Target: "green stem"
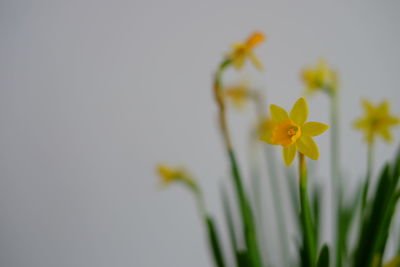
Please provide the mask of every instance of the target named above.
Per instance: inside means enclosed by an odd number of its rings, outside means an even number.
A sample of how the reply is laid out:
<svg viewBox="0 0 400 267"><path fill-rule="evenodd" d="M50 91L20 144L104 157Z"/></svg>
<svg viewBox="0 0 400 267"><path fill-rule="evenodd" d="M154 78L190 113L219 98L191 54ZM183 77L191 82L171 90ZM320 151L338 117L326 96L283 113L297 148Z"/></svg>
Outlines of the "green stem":
<svg viewBox="0 0 400 267"><path fill-rule="evenodd" d="M222 249L221 248L221 244L219 236L214 221L211 216L207 213L204 198L202 192L198 186L192 188L193 193L194 193L198 209L200 216L203 220L206 228L207 229L209 246L211 252L213 256L214 262L216 267L226 267L225 263Z"/></svg>
<svg viewBox="0 0 400 267"><path fill-rule="evenodd" d="M252 266L257 267L261 266L261 261L255 229L255 224L253 215L247 198L244 189L241 179L237 162L233 149L227 125L225 103L223 95L222 78L223 71L232 63L231 59L225 59L220 65L215 74L214 81L214 96L218 107L219 115L219 123L223 139L228 155L231 167L231 172L236 194L238 200L244 228L244 232L246 243L252 262Z"/></svg>
<svg viewBox="0 0 400 267"><path fill-rule="evenodd" d="M342 196L342 182L340 172L339 156L340 152L339 135L339 130L338 123L339 117L338 113L339 111L339 107L338 90L329 89L327 91L330 97L331 103L330 107L331 125L330 129L331 131L331 137L330 141L331 151L331 164L330 168L331 174L331 178L334 187L333 198L334 211L336 214L336 228L333 228L333 236L336 236L336 266L341 267L342 265L343 250L342 247L345 240L343 240L344 236L342 233L343 230L341 226L342 216L341 212L343 203Z"/></svg>
<svg viewBox="0 0 400 267"><path fill-rule="evenodd" d="M238 197L240 209L243 220L244 228L244 232L247 246L250 256L252 260L253 266L261 266L261 258L258 246L257 236L256 235L254 218L248 201L246 197L243 185L241 181L239 170L235 155L231 148L228 153L231 164L231 170L237 197Z"/></svg>
<svg viewBox="0 0 400 267"><path fill-rule="evenodd" d="M339 129L338 125L339 121L339 114L338 116L339 108L339 102L338 95L337 91L333 91L330 93L331 103L331 125L330 129L331 133L331 140L330 144L332 153L331 156L331 177L333 181L335 188L335 193L338 194L341 192L341 187L342 183L341 179L339 161L340 148L339 139Z"/></svg>
<svg viewBox="0 0 400 267"><path fill-rule="evenodd" d="M307 261L309 266L315 266L316 258L316 242L315 236L314 227L311 214L310 207L307 190L307 170L305 158L303 154L299 152L299 176L300 180L299 182L300 204L301 209L300 213L303 229L303 240L305 252L307 257Z"/></svg>

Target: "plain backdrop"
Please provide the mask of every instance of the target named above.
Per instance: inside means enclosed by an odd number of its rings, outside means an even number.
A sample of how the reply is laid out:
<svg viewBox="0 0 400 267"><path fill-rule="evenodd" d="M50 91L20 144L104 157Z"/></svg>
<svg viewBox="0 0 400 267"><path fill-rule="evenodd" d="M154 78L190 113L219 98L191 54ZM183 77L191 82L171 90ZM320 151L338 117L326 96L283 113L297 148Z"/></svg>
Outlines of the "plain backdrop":
<svg viewBox="0 0 400 267"><path fill-rule="evenodd" d="M392 100L392 112L399 114L400 40L400 3L395 1L236 1L14 1L0 0L0 267L104 267L115 266L156 267L160 266L193 267L212 266L203 229L191 195L179 185L160 191L154 167L159 162L184 165L196 176L206 195L207 207L216 217L226 240L219 193L220 184L228 179L228 165L216 122L216 110L211 91L211 74L232 42L242 40L255 30L263 31L269 39L255 51L266 66L266 71L261 73L248 65L243 72L267 97L269 102L289 108L304 91L298 73L303 66L313 64L323 55L341 74L341 162L346 183L355 185L365 172L366 150L361 134L352 130L352 121L362 113L360 99L364 97L376 102L386 99ZM324 241L332 242L330 206L329 151L329 132L316 139L322 154L315 171L325 191L323 230ZM247 185L248 164L247 153L248 128L254 123L254 110L250 107L243 112L229 112L230 125ZM329 103L326 96L319 94L309 99L311 120L329 123ZM396 141L392 144L377 143L375 173L384 161L392 158L400 139L398 128L394 133ZM277 237L272 214L266 231L271 247L268 254L278 267L280 253L274 244ZM271 213L269 183L264 178L263 185L266 214ZM229 72L226 79L233 81L242 74ZM294 254L294 238L290 254ZM289 225L291 217L286 212Z"/></svg>

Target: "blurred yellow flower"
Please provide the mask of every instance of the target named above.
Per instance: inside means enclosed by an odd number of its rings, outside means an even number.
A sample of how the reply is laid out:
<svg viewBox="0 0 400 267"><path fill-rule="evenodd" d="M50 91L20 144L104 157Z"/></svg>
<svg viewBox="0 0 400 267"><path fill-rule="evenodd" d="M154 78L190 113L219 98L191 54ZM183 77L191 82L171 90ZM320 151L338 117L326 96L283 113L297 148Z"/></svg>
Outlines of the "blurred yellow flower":
<svg viewBox="0 0 400 267"><path fill-rule="evenodd" d="M325 91L329 93L332 93L336 91L338 86L338 75L336 71L329 68L327 62L323 59L319 59L315 67L304 67L301 73L301 77L305 85L305 90L306 94L310 94L314 93L319 90Z"/></svg>
<svg viewBox="0 0 400 267"><path fill-rule="evenodd" d="M228 54L228 58L232 60L233 66L237 69L241 69L245 62L248 58L258 70L264 70L263 66L261 62L253 52L254 48L261 43L266 39L264 34L260 32L255 32L243 43L236 43L232 45L232 51Z"/></svg>
<svg viewBox="0 0 400 267"><path fill-rule="evenodd" d="M197 185L190 175L185 169L181 168L174 168L164 164L159 164L157 167L157 172L161 179L161 181L162 185L166 185L171 183L174 182L182 182L192 190L197 190Z"/></svg>
<svg viewBox="0 0 400 267"><path fill-rule="evenodd" d="M318 148L312 137L319 135L326 131L330 126L317 122L306 122L308 115L308 106L306 101L303 97L297 100L289 114L281 107L274 105L269 106L272 118L272 122L269 123L260 139L270 144L277 145L281 145L283 148L283 157L286 165L289 166L293 161L297 150L301 153L310 158L316 161L319 157L319 153Z"/></svg>
<svg viewBox="0 0 400 267"><path fill-rule="evenodd" d="M175 180L176 180L180 179L181 175L181 171L177 169L175 169L163 164L159 164L157 167L157 171L160 177L163 184L167 184Z"/></svg>
<svg viewBox="0 0 400 267"><path fill-rule="evenodd" d="M379 134L384 140L388 142L392 141L392 136L390 132L390 128L400 124L400 118L390 115L389 112L390 107L388 101L383 101L378 105L374 106L372 103L367 100L363 100L362 103L364 110L364 116L359 119L355 121L354 126L358 129L363 130L367 143L371 144L375 141L375 137Z"/></svg>
<svg viewBox="0 0 400 267"><path fill-rule="evenodd" d="M251 95L251 93L249 89L249 83L245 81L242 81L225 88L225 95L232 104L234 108L238 109L236 110L241 110L246 107L246 106L248 99Z"/></svg>

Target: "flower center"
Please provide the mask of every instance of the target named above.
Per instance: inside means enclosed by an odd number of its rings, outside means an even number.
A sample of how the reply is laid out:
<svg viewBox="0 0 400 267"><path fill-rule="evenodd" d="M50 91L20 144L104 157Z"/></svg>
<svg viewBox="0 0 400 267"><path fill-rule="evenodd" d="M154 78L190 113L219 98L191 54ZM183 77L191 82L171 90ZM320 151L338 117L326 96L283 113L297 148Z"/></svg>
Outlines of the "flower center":
<svg viewBox="0 0 400 267"><path fill-rule="evenodd" d="M298 130L298 127L291 127L287 130L289 131L287 132L290 137L295 136Z"/></svg>
<svg viewBox="0 0 400 267"><path fill-rule="evenodd" d="M297 125L291 120L286 120L276 124L276 125L273 130L273 135L272 133L271 141L277 144L284 146L288 146L296 142L296 141L301 135L301 128Z"/></svg>

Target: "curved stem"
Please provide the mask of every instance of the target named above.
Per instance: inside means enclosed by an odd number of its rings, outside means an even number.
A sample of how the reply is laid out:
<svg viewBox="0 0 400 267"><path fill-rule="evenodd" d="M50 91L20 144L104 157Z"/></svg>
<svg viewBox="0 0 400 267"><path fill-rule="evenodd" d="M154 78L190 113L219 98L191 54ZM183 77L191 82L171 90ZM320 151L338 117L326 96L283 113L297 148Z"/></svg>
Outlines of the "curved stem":
<svg viewBox="0 0 400 267"><path fill-rule="evenodd" d="M257 239L254 219L251 208L245 193L240 174L238 165L227 126L225 102L223 96L222 77L223 71L233 62L228 58L221 63L215 74L214 81L214 95L218 108L219 113L218 115L220 128L231 166L232 177L236 194L238 200L244 228L244 233L247 247L250 258L253 265L252 266L258 267L262 265Z"/></svg>

